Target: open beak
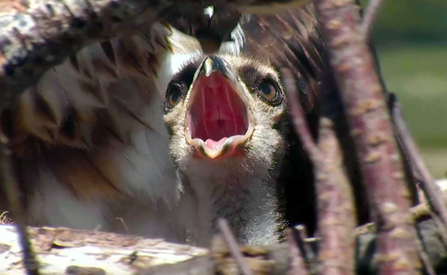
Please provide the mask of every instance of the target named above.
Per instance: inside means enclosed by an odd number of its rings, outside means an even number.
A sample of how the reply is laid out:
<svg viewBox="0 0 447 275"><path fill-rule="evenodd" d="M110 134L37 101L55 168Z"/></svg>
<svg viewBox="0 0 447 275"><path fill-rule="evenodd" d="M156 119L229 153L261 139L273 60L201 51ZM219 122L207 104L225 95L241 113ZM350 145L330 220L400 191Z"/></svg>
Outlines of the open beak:
<svg viewBox="0 0 447 275"><path fill-rule="evenodd" d="M195 147L199 156L213 159L231 157L238 153L238 149L242 145L251 137L253 130L251 113L248 107L248 101L236 76L221 57L209 56L204 61L196 72L190 92L185 128L187 140L191 145Z"/></svg>

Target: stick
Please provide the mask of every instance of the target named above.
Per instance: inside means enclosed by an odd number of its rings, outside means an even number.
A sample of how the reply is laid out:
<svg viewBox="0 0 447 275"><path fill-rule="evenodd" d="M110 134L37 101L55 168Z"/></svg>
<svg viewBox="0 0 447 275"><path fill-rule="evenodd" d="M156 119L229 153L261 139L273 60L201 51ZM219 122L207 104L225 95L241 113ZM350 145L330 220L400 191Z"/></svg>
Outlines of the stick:
<svg viewBox="0 0 447 275"><path fill-rule="evenodd" d="M219 219L218 223L219 229L220 229L225 240L229 248L232 255L236 261L241 272L245 275L252 275L252 273L250 269L246 263L245 262L242 254L236 241L226 220L224 219Z"/></svg>
<svg viewBox="0 0 447 275"><path fill-rule="evenodd" d="M21 208L21 204L18 197L18 190L17 183L14 176L13 168L11 164L11 152L8 146L8 140L4 135L0 133L0 187L3 187L6 193L12 214L12 216L15 221L15 226L18 234L19 240L23 254L23 258L22 258L27 275L39 275L39 266L29 240L28 232L25 226L24 215Z"/></svg>
<svg viewBox="0 0 447 275"><path fill-rule="evenodd" d="M421 186L428 201L442 222L441 224L444 226L444 232L447 227L447 208L444 202L443 193L432 176L424 162L418 149L404 121L403 114L395 94L390 94L390 104L393 121L400 138L407 149L411 162L413 165L416 172L420 177ZM443 238L447 240L447 237Z"/></svg>
<svg viewBox="0 0 447 275"><path fill-rule="evenodd" d="M363 35L366 41L369 41L374 23L377 17L382 1L383 0L370 0L364 14L363 21L360 27L360 31Z"/></svg>
<svg viewBox="0 0 447 275"><path fill-rule="evenodd" d="M318 231L321 236L319 255L323 268L323 274L338 274L342 275L354 274L354 259L355 243L354 234L355 220L353 196L351 188L343 169L340 146L334 131L332 122L326 117L320 118L319 133L320 137L317 146L313 141L304 116L304 113L298 99L297 87L291 74L288 70L284 69L281 74L282 74L289 101L290 112L292 116L296 132L302 141L303 146L309 155L315 168L315 180L317 197L318 223Z"/></svg>

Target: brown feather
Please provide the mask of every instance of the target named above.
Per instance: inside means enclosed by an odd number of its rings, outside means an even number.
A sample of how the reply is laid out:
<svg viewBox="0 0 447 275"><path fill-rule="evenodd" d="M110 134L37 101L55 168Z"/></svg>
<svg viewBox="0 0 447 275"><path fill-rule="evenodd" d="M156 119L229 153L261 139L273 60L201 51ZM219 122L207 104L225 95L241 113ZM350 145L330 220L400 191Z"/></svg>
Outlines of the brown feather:
<svg viewBox="0 0 447 275"><path fill-rule="evenodd" d="M135 131L134 125L139 124L150 130L151 126L145 122L144 114L151 102L154 92L158 97L158 91L153 82L164 55L170 47L166 36L171 30L156 26L145 34L98 43L83 49L60 65L46 72L37 84L30 88L21 96L12 116L7 118L12 127L10 138L19 169L25 174L35 173L40 170L38 162L42 161L48 165L48 171L79 200L84 201L100 197L110 201L125 195L122 190L127 188L123 182L123 175L127 172L125 167L120 166L126 158L126 153L132 146L130 132ZM38 176L23 177L25 193L33 194L40 183Z"/></svg>

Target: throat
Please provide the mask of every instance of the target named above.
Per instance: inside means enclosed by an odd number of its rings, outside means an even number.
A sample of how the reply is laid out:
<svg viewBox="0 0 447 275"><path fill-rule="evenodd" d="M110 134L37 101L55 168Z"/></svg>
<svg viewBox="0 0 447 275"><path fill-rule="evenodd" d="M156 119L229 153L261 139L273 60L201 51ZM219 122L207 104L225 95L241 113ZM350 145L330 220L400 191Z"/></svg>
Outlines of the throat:
<svg viewBox="0 0 447 275"><path fill-rule="evenodd" d="M208 245L212 235L218 232L217 225L218 218L225 218L229 223L232 231L240 243L255 245L265 245L278 242L281 219L277 207L278 203L274 184L269 180L269 177L254 177L251 175L243 175L235 173L228 173L225 175L211 175L207 177L196 177L192 176L188 177L189 185L197 203L196 229L199 236L198 245Z"/></svg>

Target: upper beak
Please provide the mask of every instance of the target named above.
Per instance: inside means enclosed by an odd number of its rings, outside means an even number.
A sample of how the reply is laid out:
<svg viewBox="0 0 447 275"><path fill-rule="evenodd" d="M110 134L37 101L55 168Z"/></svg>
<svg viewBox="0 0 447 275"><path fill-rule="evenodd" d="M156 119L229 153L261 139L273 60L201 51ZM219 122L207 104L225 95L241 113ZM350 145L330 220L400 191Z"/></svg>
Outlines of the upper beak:
<svg viewBox="0 0 447 275"><path fill-rule="evenodd" d="M215 56L208 56L204 61L201 66L199 70L199 75L204 75L208 77L214 72L218 72L228 78L229 76L229 70L227 69L227 65L223 59L219 57Z"/></svg>

